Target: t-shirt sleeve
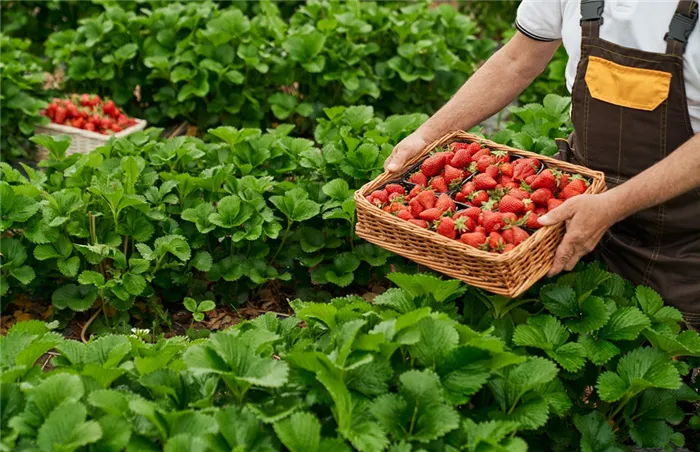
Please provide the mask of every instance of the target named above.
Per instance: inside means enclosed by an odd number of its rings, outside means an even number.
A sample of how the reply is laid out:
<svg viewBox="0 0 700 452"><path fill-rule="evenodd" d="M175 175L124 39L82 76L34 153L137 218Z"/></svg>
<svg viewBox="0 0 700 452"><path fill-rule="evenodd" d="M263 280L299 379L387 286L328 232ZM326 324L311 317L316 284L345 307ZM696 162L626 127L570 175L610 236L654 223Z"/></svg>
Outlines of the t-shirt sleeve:
<svg viewBox="0 0 700 452"><path fill-rule="evenodd" d="M541 41L553 41L562 38L562 25L563 21L562 4L562 0L523 0L518 8L515 26L520 32L533 39Z"/></svg>

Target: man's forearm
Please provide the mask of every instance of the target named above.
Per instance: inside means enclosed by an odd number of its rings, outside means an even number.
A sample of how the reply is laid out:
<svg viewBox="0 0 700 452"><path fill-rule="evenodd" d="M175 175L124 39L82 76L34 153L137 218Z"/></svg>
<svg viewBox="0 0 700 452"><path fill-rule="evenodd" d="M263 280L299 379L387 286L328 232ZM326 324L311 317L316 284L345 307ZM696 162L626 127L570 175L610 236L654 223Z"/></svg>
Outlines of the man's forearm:
<svg viewBox="0 0 700 452"><path fill-rule="evenodd" d="M538 42L518 33L508 43L488 60L460 89L448 103L419 128L418 132L428 141L432 141L450 131L461 129L467 130L500 111L515 99L544 69L559 45L559 42Z"/></svg>
<svg viewBox="0 0 700 452"><path fill-rule="evenodd" d="M644 171L628 181L609 191L605 195L616 208L616 220L621 220L637 212L657 205L679 196L700 186L700 133L693 137L661 161Z"/></svg>

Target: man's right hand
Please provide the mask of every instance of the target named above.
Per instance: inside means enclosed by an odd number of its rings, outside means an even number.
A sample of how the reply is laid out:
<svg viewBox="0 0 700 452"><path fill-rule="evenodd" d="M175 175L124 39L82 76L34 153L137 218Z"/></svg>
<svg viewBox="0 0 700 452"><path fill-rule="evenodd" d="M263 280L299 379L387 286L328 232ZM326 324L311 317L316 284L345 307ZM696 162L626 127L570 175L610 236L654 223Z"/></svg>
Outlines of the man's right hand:
<svg viewBox="0 0 700 452"><path fill-rule="evenodd" d="M397 144L390 155L385 162L384 167L385 171L392 173L399 172L403 167L405 163L413 157L419 154L429 143L418 130L416 131Z"/></svg>

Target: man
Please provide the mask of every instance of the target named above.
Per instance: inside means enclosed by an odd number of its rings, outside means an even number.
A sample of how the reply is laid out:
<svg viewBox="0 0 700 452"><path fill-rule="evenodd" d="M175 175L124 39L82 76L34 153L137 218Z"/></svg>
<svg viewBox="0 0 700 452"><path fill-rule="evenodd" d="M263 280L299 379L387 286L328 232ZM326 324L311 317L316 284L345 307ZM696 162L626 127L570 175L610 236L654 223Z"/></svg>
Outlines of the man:
<svg viewBox="0 0 700 452"><path fill-rule="evenodd" d="M474 74L448 103L414 133L398 144L385 164L386 171L398 172L405 162L433 141L449 131L470 128L504 108L542 72L562 41L570 58L566 71L567 86L572 94L572 120L575 132L563 148L560 157L605 172L609 189L606 193L574 197L539 220L544 226L565 222L567 232L556 253L550 276L573 268L580 258L595 249L611 270L638 284L648 285L660 292L666 302L680 309L689 323L700 322L700 138L693 132L700 129L700 27L694 27L698 17L697 3L689 1L575 0L544 1L524 0L518 10L515 36Z"/></svg>

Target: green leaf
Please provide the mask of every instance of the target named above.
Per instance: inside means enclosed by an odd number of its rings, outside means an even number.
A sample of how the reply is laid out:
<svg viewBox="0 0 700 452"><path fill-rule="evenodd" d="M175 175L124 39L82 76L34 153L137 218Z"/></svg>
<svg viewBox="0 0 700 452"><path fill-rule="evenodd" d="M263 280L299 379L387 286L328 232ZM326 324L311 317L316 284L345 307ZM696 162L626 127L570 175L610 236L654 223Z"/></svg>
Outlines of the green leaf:
<svg viewBox="0 0 700 452"><path fill-rule="evenodd" d="M35 272L31 267L27 266L22 266L17 268L11 268L9 272L12 276L25 285L29 283L34 280L35 276Z"/></svg>
<svg viewBox="0 0 700 452"><path fill-rule="evenodd" d="M538 316L529 318L526 325L519 325L515 330L513 336L513 343L520 346L526 346L540 349L546 352L549 357L553 359L565 369L573 373L584 366L585 360L585 354L584 347L577 343L566 343L569 337L569 333L559 320L551 316Z"/></svg>
<svg viewBox="0 0 700 452"><path fill-rule="evenodd" d="M576 427L581 434L580 448L582 452L624 452L624 448L618 446L612 428L599 411L594 411L585 416L579 415L575 415L573 421Z"/></svg>
<svg viewBox="0 0 700 452"><path fill-rule="evenodd" d="M86 421L87 412L83 404L76 402L66 401L54 409L38 431L37 442L41 450L46 452L75 450L81 447L98 441L102 435L102 431L98 423L94 421Z"/></svg>
<svg viewBox="0 0 700 452"><path fill-rule="evenodd" d="M16 195L12 187L4 181L0 181L0 196L2 199L2 204L0 204L0 231L8 230L14 223L25 222L35 214L40 209L40 204L26 196L20 195Z"/></svg>
<svg viewBox="0 0 700 452"><path fill-rule="evenodd" d="M325 42L325 36L316 30L306 34L298 34L287 37L282 46L288 52L290 57L295 61L302 63L312 61L323 49Z"/></svg>
<svg viewBox="0 0 700 452"><path fill-rule="evenodd" d="M321 425L317 418L312 414L307 412L297 412L285 419L274 424L274 429L281 442L292 452L315 452L319 450L321 435Z"/></svg>
<svg viewBox="0 0 700 452"><path fill-rule="evenodd" d="M666 354L659 350L651 348L638 348L628 353L619 360L616 373L609 371L600 375L597 384L597 390L602 400L608 402L614 402L624 397L632 397L648 388L677 389L682 385L678 371Z"/></svg>
<svg viewBox="0 0 700 452"><path fill-rule="evenodd" d="M201 203L194 208L189 208L182 211L181 218L186 221L194 222L198 230L201 234L205 234L215 229L216 225L212 223L209 219L216 211L215 207L208 203Z"/></svg>
<svg viewBox="0 0 700 452"><path fill-rule="evenodd" d="M320 205L313 201L308 199L309 197L307 192L300 188L296 188L287 192L282 196L271 196L270 201L291 221L301 222L312 218L320 213Z"/></svg>
<svg viewBox="0 0 700 452"><path fill-rule="evenodd" d="M80 260L78 256L74 256L64 260L60 258L57 262L57 265L60 272L64 275L72 278L76 276L79 270L80 264Z"/></svg>
<svg viewBox="0 0 700 452"><path fill-rule="evenodd" d="M97 297L97 291L95 287L91 285L80 286L73 284L67 284L60 287L53 292L52 298L52 302L55 307L59 309L69 308L74 311L86 311L92 306Z"/></svg>
<svg viewBox="0 0 700 452"><path fill-rule="evenodd" d="M104 276L100 273L94 271L86 270L81 273L78 277L78 283L85 285L91 285L100 288L104 287L105 283Z"/></svg>
<svg viewBox="0 0 700 452"><path fill-rule="evenodd" d="M254 208L247 203L243 202L239 196L235 195L231 195L223 198L219 201L218 208L218 213L210 214L209 219L210 222L218 226L225 228L233 228L239 226L249 219L250 219L254 212Z"/></svg>
<svg viewBox="0 0 700 452"><path fill-rule="evenodd" d="M579 316L579 311L574 290L570 287L565 285L548 285L543 287L540 293L541 300L545 308L560 318L568 318Z"/></svg>
<svg viewBox="0 0 700 452"><path fill-rule="evenodd" d="M567 319L565 323L573 332L580 333L588 333L599 329L607 323L610 315L605 303L600 297L590 296L581 304L580 312L575 319Z"/></svg>
<svg viewBox="0 0 700 452"><path fill-rule="evenodd" d="M635 340L643 330L651 326L649 319L642 311L634 307L623 307L618 309L613 313L608 322L600 331L598 337L602 339L606 339L611 341L618 340Z"/></svg>
<svg viewBox="0 0 700 452"><path fill-rule="evenodd" d="M189 312L193 312L193 313L197 311L197 302L193 299L189 297L185 297L183 301L184 306Z"/></svg>
<svg viewBox="0 0 700 452"><path fill-rule="evenodd" d="M609 341L601 339L595 339L589 334L579 336L579 342L583 347L585 354L591 362L599 366L603 365L613 357L620 353L620 351L618 347Z"/></svg>
<svg viewBox="0 0 700 452"><path fill-rule="evenodd" d="M340 179L335 179L325 184L322 188L323 193L332 199L338 201L343 201L348 198L352 196L348 183L344 180L339 178Z"/></svg>
<svg viewBox="0 0 700 452"><path fill-rule="evenodd" d="M186 261L190 259L191 251L186 239L182 236L178 235L168 235L156 239L154 243L154 250L156 255L162 257L169 253L176 257L182 261ZM138 248L140 252L142 248Z"/></svg>
<svg viewBox="0 0 700 452"><path fill-rule="evenodd" d="M214 301L208 300L203 300L199 305L197 309L200 312L208 312L214 310L216 307Z"/></svg>
<svg viewBox="0 0 700 452"><path fill-rule="evenodd" d="M470 419L464 419L462 429L468 440L466 445L467 449L475 451L480 450L498 452L527 452L527 444L521 439L513 436L518 430L519 424L515 422L503 421L491 421L476 423Z"/></svg>
<svg viewBox="0 0 700 452"><path fill-rule="evenodd" d="M178 94L178 102L182 102L193 97L206 97L209 92L210 88L208 80L208 71L202 68L197 70L196 75L186 84L181 88Z"/></svg>
<svg viewBox="0 0 700 452"><path fill-rule="evenodd" d="M132 296L136 296L140 295L145 289L147 284L146 279L142 276L138 274L127 273L123 276L122 281L124 289Z"/></svg>
<svg viewBox="0 0 700 452"><path fill-rule="evenodd" d="M71 143L71 138L67 135L52 136L50 135L35 135L29 140L47 149L54 160L61 160L65 155L65 153Z"/></svg>
<svg viewBox="0 0 700 452"><path fill-rule="evenodd" d="M202 271L207 272L212 268L213 262L211 255L205 251L200 251L195 254L192 260L192 266L198 270Z"/></svg>

